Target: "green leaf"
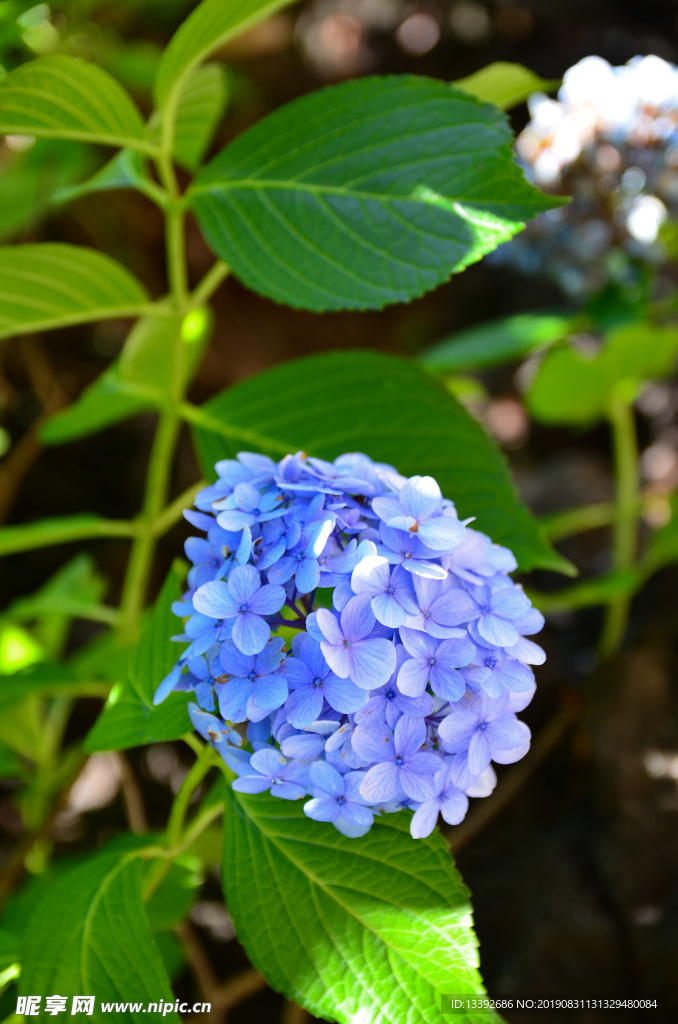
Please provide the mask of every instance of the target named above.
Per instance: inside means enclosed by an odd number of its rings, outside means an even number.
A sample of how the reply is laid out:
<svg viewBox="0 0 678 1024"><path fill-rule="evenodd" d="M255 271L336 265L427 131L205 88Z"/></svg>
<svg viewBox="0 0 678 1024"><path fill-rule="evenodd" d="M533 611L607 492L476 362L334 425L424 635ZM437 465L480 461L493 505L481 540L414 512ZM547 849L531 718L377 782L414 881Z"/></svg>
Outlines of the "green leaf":
<svg viewBox="0 0 678 1024"><path fill-rule="evenodd" d="M508 110L523 102L534 92L552 92L559 86L559 80L544 80L520 64L504 62L495 62L485 67L468 77L453 84L483 101L493 103L502 110Z"/></svg>
<svg viewBox="0 0 678 1024"><path fill-rule="evenodd" d="M192 71L235 36L245 31L289 4L292 0L203 0L180 27L172 38L161 59L156 82L155 96L157 106L162 109L165 142L171 146L173 140L173 128L180 98Z"/></svg>
<svg viewBox="0 0 678 1024"><path fill-rule="evenodd" d="M149 388L132 387L121 379L120 364L117 360L80 395L74 403L50 417L40 429L41 440L48 445L58 445L92 434L138 414L152 410L157 406L157 395Z"/></svg>
<svg viewBox="0 0 678 1024"><path fill-rule="evenodd" d="M96 432L130 417L157 408L171 389L174 375L173 361L177 353L178 335L182 334L184 345L181 350L183 380L187 384L195 372L211 332L211 324L205 310L195 310L184 320L167 314L143 317L130 331L121 356L68 407L52 416L41 429L41 439L48 445L61 444ZM199 313L205 314L205 325L198 338L186 329L187 321Z"/></svg>
<svg viewBox="0 0 678 1024"><path fill-rule="evenodd" d="M168 931L187 917L193 904L196 900L198 891L204 880L202 873L196 867L195 858L188 858L184 855L181 862L173 862L170 870L146 904L146 910L151 928L153 932Z"/></svg>
<svg viewBox="0 0 678 1024"><path fill-rule="evenodd" d="M10 613L14 619L25 620L56 613L67 616L71 613L70 609L95 604L101 600L107 587L107 581L97 570L95 562L89 554L83 552L77 555L62 567L34 594L14 601L10 607Z"/></svg>
<svg viewBox="0 0 678 1024"><path fill-rule="evenodd" d="M10 966L19 960L19 952L18 941L15 936L4 930L0 930L0 971L4 971Z"/></svg>
<svg viewBox="0 0 678 1024"><path fill-rule="evenodd" d="M110 318L133 317L141 314L149 300L145 288L120 264L94 249L58 243L44 243L0 247L0 338L8 337Z"/></svg>
<svg viewBox="0 0 678 1024"><path fill-rule="evenodd" d="M209 245L246 285L279 302L316 311L377 308L423 295L515 234L531 216L561 202L529 186L511 155L511 133L502 114L444 82L410 76L360 79L322 90L288 104L239 136L199 173L188 195Z"/></svg>
<svg viewBox="0 0 678 1024"><path fill-rule="evenodd" d="M102 1013L100 1008L103 1001L174 1002L173 996L153 938L141 898L140 867L133 854L118 851L113 853L103 852L57 878L44 894L28 923L21 944L23 970L18 989L23 994L75 996L88 994L97 996L93 1020L148 1021L147 1012ZM178 1022L177 1013L170 1013L166 1019Z"/></svg>
<svg viewBox="0 0 678 1024"><path fill-rule="evenodd" d="M316 355L291 361L241 382L207 402L195 415L196 437L205 472L212 477L216 460L233 456L244 447L259 450L278 458L285 453L302 450L330 460L345 451L362 450L375 460L391 463L404 475L429 474L437 479L446 497L454 501L462 518L476 516L476 526L513 550L523 570L539 567L571 572L569 564L548 545L541 528L516 497L504 459L485 431L445 389L414 362L365 350Z"/></svg>
<svg viewBox="0 0 678 1024"><path fill-rule="evenodd" d="M5 241L27 230L41 219L55 200L55 196L68 189L76 181L92 171L94 157L90 147L73 144L66 146L56 140L42 139L23 152L5 151L0 167L0 241Z"/></svg>
<svg viewBox="0 0 678 1024"><path fill-rule="evenodd" d="M4 712L7 707L21 702L32 696L104 696L107 691L104 685L98 685L79 679L70 667L56 663L41 663L11 675L0 675L0 709Z"/></svg>
<svg viewBox="0 0 678 1024"><path fill-rule="evenodd" d="M127 339L119 361L120 379L123 385L151 388L161 395L165 393L171 388L174 370L174 355L178 338L181 331L181 318L147 317L142 319L135 325Z"/></svg>
<svg viewBox="0 0 678 1024"><path fill-rule="evenodd" d="M173 693L159 706L153 707L153 696L159 684L168 673L178 658L179 650L169 637L177 632L178 622L170 607L180 595L179 575L172 569L153 608L146 618L142 631L142 637L131 656L126 680L114 687L99 718L85 739L84 749L89 752L114 749L125 749L150 743L178 739L191 729L187 709L189 694Z"/></svg>
<svg viewBox="0 0 678 1024"><path fill-rule="evenodd" d="M6 555L40 547L92 538L118 536L128 537L133 535L133 527L131 523L123 521L107 520L91 514L80 514L75 516L47 518L29 524L4 527L0 533L0 555Z"/></svg>
<svg viewBox="0 0 678 1024"><path fill-rule="evenodd" d="M0 80L0 134L27 135L84 141L120 147L131 147L147 152L154 151L146 139L144 125L138 110L125 90L102 68L73 56L56 55L43 57L19 66Z"/></svg>
<svg viewBox="0 0 678 1024"><path fill-rule="evenodd" d="M660 327L647 323L637 323L621 327L609 333L605 343L599 351L589 354L571 345L556 348L546 355L528 389L527 400L532 415L543 422L571 425L590 424L606 416L612 396L621 388L627 398L632 399L644 380L671 375L678 353L678 329L672 326Z"/></svg>
<svg viewBox="0 0 678 1024"><path fill-rule="evenodd" d="M224 113L228 97L228 84L226 72L222 65L213 63L204 67L196 68L186 82L180 95L176 113L176 120L173 153L178 164L191 172L195 172L200 166L212 140L216 128Z"/></svg>
<svg viewBox="0 0 678 1024"><path fill-rule="evenodd" d="M444 841L438 833L418 842L409 836L409 817L403 814L379 817L366 837L349 840L330 825L307 819L299 803L237 793L226 785L222 882L227 905L236 926L238 939L254 966L265 974L271 986L322 1019L364 1024L446 1024L440 1009L440 993L483 993L469 899ZM454 1019L466 1022L481 1018L463 1013ZM488 1023L499 1019L488 1015Z"/></svg>
<svg viewBox="0 0 678 1024"><path fill-rule="evenodd" d="M566 336L572 330L573 318L557 314L524 313L488 321L460 330L438 342L418 357L427 368L436 371L469 371L502 364L522 357L535 350L543 348Z"/></svg>
<svg viewBox="0 0 678 1024"><path fill-rule="evenodd" d="M146 188L143 157L139 152L126 149L119 152L93 175L85 181L59 189L53 197L53 203L58 204L67 203L87 195L105 191L136 188L142 191Z"/></svg>

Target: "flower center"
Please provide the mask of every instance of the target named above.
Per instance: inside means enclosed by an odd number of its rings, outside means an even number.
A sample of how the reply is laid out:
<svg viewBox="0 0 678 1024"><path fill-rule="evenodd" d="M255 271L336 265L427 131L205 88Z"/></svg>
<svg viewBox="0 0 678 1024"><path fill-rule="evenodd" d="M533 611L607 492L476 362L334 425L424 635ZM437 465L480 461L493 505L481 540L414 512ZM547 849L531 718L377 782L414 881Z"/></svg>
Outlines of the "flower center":
<svg viewBox="0 0 678 1024"><path fill-rule="evenodd" d="M316 688L322 686L322 680L320 677L316 676L312 681L311 685Z"/></svg>
<svg viewBox="0 0 678 1024"><path fill-rule="evenodd" d="M405 757L402 755L397 755L395 759L394 763L396 767L402 767L405 763Z"/></svg>
<svg viewBox="0 0 678 1024"><path fill-rule="evenodd" d="M491 606L488 604L481 606L481 612L486 615L491 613Z"/></svg>
<svg viewBox="0 0 678 1024"><path fill-rule="evenodd" d="M489 722L485 721L478 725L478 731L482 733L486 733L489 727Z"/></svg>
<svg viewBox="0 0 678 1024"><path fill-rule="evenodd" d="M250 682L254 683L257 678L257 674L255 670L253 669L248 673L247 677Z"/></svg>
<svg viewBox="0 0 678 1024"><path fill-rule="evenodd" d="M239 613L244 614L248 613L249 611L249 603L245 603L241 605L239 609Z"/></svg>
<svg viewBox="0 0 678 1024"><path fill-rule="evenodd" d="M397 696L397 692L393 688L389 688L389 689L385 691L384 696L387 701L391 701L395 700Z"/></svg>
<svg viewBox="0 0 678 1024"><path fill-rule="evenodd" d="M281 785L284 783L284 779L279 776L275 776L272 781L272 785Z"/></svg>
<svg viewBox="0 0 678 1024"><path fill-rule="evenodd" d="M497 659L494 655L489 655L485 660L485 665L491 670L495 668L497 664Z"/></svg>
<svg viewBox="0 0 678 1024"><path fill-rule="evenodd" d="M437 659L435 656L431 656L428 660L428 664L432 667L436 665L437 663Z"/></svg>
<svg viewBox="0 0 678 1024"><path fill-rule="evenodd" d="M343 646L347 647L347 648L351 646L351 642L347 639L344 639L343 642Z"/></svg>
<svg viewBox="0 0 678 1024"><path fill-rule="evenodd" d="M389 584L386 589L386 594L393 596L395 593L395 587L391 584Z"/></svg>
<svg viewBox="0 0 678 1024"><path fill-rule="evenodd" d="M337 805L341 807L345 806L346 802L346 800L344 796L338 796L337 798L336 796L336 801Z"/></svg>

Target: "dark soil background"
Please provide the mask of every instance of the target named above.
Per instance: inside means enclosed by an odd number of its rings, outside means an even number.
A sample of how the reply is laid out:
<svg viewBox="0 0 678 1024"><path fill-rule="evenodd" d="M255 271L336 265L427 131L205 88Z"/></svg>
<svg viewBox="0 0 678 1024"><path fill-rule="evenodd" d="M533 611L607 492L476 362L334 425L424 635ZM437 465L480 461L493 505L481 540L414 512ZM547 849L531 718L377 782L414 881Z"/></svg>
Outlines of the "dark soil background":
<svg viewBox="0 0 678 1024"><path fill-rule="evenodd" d="M489 991L496 995L643 996L672 1000L673 1011L662 1019L678 1020L678 694L676 686L676 570L666 570L652 580L635 604L626 648L615 661L599 667L593 653L601 617L597 609L550 619L544 641L550 659L538 673L540 688L525 717L535 737L532 755L516 766L500 769L498 791L487 801L475 801L467 821L449 834L462 874L472 891L484 973ZM236 72L234 105L218 144L292 97L357 73L415 72L453 81L495 60L520 61L547 79L559 78L577 60L595 53L618 65L636 54L654 53L678 63L678 4L669 0L525 0L395 4L387 0L321 0L293 8L234 45L226 56ZM2 500L11 523L87 510L113 517L135 515L140 499L153 420L141 417L81 442L40 452L30 432L42 410L72 399L105 368L122 346L127 325L112 322L8 347L0 355L0 381L7 429L24 456L5 458ZM381 313L312 315L275 306L229 279L216 298L216 334L191 395L199 402L242 377L287 359L325 349L362 345L412 356L452 329L511 312L568 304L553 286L481 263L419 301ZM611 496L608 434L602 429L579 435L528 425L520 406L512 368L483 376L491 397L487 421L506 445L522 494L537 514ZM161 221L156 210L136 197L113 193L85 199L30 232L23 240L53 239L96 245L128 263L156 295L164 290ZM65 546L5 559L0 576L2 604L32 591L76 552ZM172 27L168 13L157 19L157 5L110 3L95 16L126 35L162 43ZM85 817L76 837L58 842L58 853L88 848L124 827L121 800ZM132 752L153 827L163 826L172 794L144 752ZM195 921L220 979L247 965L229 932ZM603 530L561 546L586 575L603 571L609 562L609 538ZM440 42L421 57L405 52L397 29L404 19L419 12L440 26ZM305 1019L269 993L260 993L231 1012L233 1024L283 1018L289 1023ZM88 545L110 583L107 601L115 602L121 584L127 545L112 541ZM199 476L189 437L183 438L175 470L175 494ZM164 539L157 563L157 587L188 533L181 525ZM212 260L193 224L189 242L191 275L196 281ZM72 730L84 731L99 710L97 702L85 702ZM0 806L4 845L14 838L15 823L8 803ZM639 415L643 448L658 429L651 416ZM608 1020L608 1013L568 1013L570 1022ZM94 634L91 624L75 624L73 646ZM540 573L534 585L550 589L566 582ZM642 1022L656 1018L646 1010L615 1017ZM176 987L179 995L196 991L187 972ZM206 901L220 900L215 877L209 881ZM526 108L513 112L517 129L526 122ZM517 1024L533 1017L506 1013Z"/></svg>

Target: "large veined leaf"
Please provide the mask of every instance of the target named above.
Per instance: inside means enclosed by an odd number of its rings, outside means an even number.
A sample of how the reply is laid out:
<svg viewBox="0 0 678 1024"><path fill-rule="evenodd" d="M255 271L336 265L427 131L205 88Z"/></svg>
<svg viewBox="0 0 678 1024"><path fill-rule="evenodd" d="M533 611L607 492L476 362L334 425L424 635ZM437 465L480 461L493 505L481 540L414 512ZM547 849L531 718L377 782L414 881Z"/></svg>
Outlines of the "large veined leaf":
<svg viewBox="0 0 678 1024"><path fill-rule="evenodd" d="M145 289L123 266L104 254L88 248L58 243L43 243L0 248L0 338L110 318L140 315L149 300Z"/></svg>
<svg viewBox="0 0 678 1024"><path fill-rule="evenodd" d="M292 0L203 0L180 27L175 34L164 52L159 66L155 92L156 102L162 111L163 129L166 144L172 145L174 136L174 123L178 103L184 87L193 70L232 38L289 4Z"/></svg>
<svg viewBox="0 0 678 1024"><path fill-rule="evenodd" d="M511 157L509 127L498 110L443 82L409 76L366 78L321 90L281 108L238 137L199 173L188 195L209 245L247 286L284 304L314 310L378 308L422 295L518 232L533 215L561 201L545 196L529 185Z"/></svg>
<svg viewBox="0 0 678 1024"><path fill-rule="evenodd" d="M126 149L118 153L102 167L87 179L60 189L56 193L53 198L55 204L67 203L87 195L105 191L136 188L143 191L147 186L147 180L144 175L144 156L137 151Z"/></svg>
<svg viewBox="0 0 678 1024"><path fill-rule="evenodd" d="M146 139L144 125L138 110L130 97L114 78L98 66L70 56L55 55L40 58L20 66L0 79L0 134L17 134L80 140L120 147L130 147L147 151L153 150Z"/></svg>
<svg viewBox="0 0 678 1024"><path fill-rule="evenodd" d="M411 361L367 351L321 354L292 361L243 381L210 400L195 415L197 441L206 474L212 474L215 462L245 449L260 450L274 457L300 450L319 457L333 458L346 451L363 451L376 460L394 464L404 475L429 474L437 479L445 496L454 501L462 518L476 516L476 526L513 550L522 568L544 567L571 573L570 565L549 546L540 527L516 497L504 459L485 431L437 381Z"/></svg>
<svg viewBox="0 0 678 1024"><path fill-rule="evenodd" d="M480 99L494 104L502 110L508 110L524 101L533 93L538 91L549 92L558 86L558 81L546 81L527 68L519 64L504 62L494 62L464 79L456 81L454 84Z"/></svg>
<svg viewBox="0 0 678 1024"><path fill-rule="evenodd" d="M68 998L80 995L95 995L95 1008L91 1019L103 1021L145 1021L151 1018L145 1009L102 1013L101 1002L175 1002L153 938L141 897L141 877L139 861L127 852L117 851L98 855L57 877L43 894L21 937L22 971L19 987L21 994L47 996L57 993ZM172 1011L164 1018L178 1023L178 1015Z"/></svg>
<svg viewBox="0 0 678 1024"><path fill-rule="evenodd" d="M298 802L236 793L226 784L224 824L223 882L225 898L240 941L255 967L262 971L271 985L319 1017L344 1024L446 1024L440 1009L440 993L483 994L469 900L444 841L437 833L422 842L411 838L406 814L379 817L366 837L355 840L340 835L331 825L309 820ZM467 1024L480 1016L461 1014L454 1019ZM483 1018L489 1024L500 1019L492 1015Z"/></svg>
<svg viewBox="0 0 678 1024"><path fill-rule="evenodd" d="M187 708L188 698L186 694L172 693L160 706L154 707L152 702L155 691L178 657L181 648L169 638L181 627L170 606L179 596L179 576L172 569L152 610L147 616L142 629L143 642L138 644L130 660L126 679L114 687L100 716L86 737L84 748L89 752L114 749L125 749L154 742L178 739L191 729Z"/></svg>
<svg viewBox="0 0 678 1024"><path fill-rule="evenodd" d="M228 87L226 71L222 65L213 63L204 67L196 68L186 82L180 96L177 107L174 140L174 153L177 163L189 171L195 172L200 165L209 146L218 123L222 116L228 99Z"/></svg>

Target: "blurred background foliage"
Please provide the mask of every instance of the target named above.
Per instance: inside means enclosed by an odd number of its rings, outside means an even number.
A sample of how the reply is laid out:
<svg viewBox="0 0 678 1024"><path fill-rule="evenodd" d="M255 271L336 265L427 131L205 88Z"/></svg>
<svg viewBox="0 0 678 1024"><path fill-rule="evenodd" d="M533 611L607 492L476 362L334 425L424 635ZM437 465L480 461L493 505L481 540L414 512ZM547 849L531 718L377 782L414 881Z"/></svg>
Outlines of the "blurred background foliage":
<svg viewBox="0 0 678 1024"><path fill-rule="evenodd" d="M520 238L431 295L381 313L311 314L275 306L229 279L216 297L213 341L193 384L192 398L201 402L240 378L295 356L338 347L370 347L420 358L476 413L508 455L521 495L581 574L565 599L562 579L542 572L530 579L548 616L547 664L528 720L536 739L531 756L505 776L495 796L454 835L452 844L473 896L488 990L654 995L676 989L674 950L678 941L678 714L675 612L678 542L673 515L678 480L678 386L675 379L678 162L670 124L660 138L630 133L613 139L589 135L571 159L559 159L547 84L540 98L511 109L521 159L540 186L575 197L570 207L539 219ZM124 539L106 539L77 552L62 544L3 560L0 673L10 673L75 651L80 680L67 692L51 674L24 702L0 701L0 768L9 779L0 803L6 886L13 885L24 858L32 882L7 911L15 922L54 876L44 871L50 852L73 855L113 837L125 826L161 828L187 767L180 745L160 744L124 755L95 753L83 772L79 739L95 720L108 685L90 679L87 651L100 642L97 623L77 617L86 604L119 594L126 551ZM412 72L450 80L463 79L496 60L522 63L556 89L566 70L592 54L617 66L642 53L678 63L678 16L673 1L596 0L313 0L280 13L225 48L222 98L228 109L213 149L285 101L328 83L367 73ZM97 435L45 449L44 422L82 393L119 356L129 325L111 321L23 339L0 350L0 522L18 523L87 511L115 518L134 516L143 484L153 419L145 412ZM63 241L97 246L127 264L156 295L163 290L163 221L156 208L132 191L89 192L78 187L105 166L107 155L78 145L10 138L0 143L0 241ZM121 80L146 112L160 50L192 5L191 0L80 0L48 4L3 0L0 4L0 65L7 71L36 56L61 52L98 62ZM217 885L219 838L208 829L157 893L153 927L180 994L210 989L245 966ZM622 406L634 429L633 518L639 517L641 561L620 562L611 531L616 482L609 427ZM596 647L605 602L627 603L637 591L622 656L601 663ZM188 437L180 443L173 488L181 493L200 476ZM237 1023L277 1012L274 995L260 992L231 1012ZM189 226L188 257L194 282L209 268L211 257L194 224ZM179 524L161 542L156 591L188 532ZM178 936L172 928L191 904L189 929ZM207 978L196 941L219 969ZM207 881L196 903L196 883ZM71 697L83 698L71 715Z"/></svg>

